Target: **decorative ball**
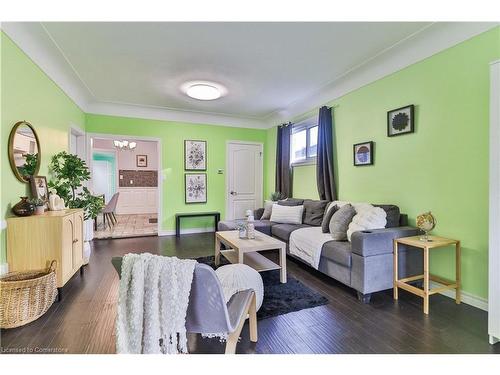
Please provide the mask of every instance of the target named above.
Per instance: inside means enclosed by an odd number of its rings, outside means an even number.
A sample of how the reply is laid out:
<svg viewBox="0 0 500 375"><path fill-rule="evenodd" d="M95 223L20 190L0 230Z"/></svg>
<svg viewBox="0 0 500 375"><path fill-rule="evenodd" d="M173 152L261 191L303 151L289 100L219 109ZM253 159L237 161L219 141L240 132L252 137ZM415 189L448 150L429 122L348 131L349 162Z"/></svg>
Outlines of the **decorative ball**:
<svg viewBox="0 0 500 375"><path fill-rule="evenodd" d="M215 272L221 284L226 302L228 302L232 295L240 291L249 289L253 289L256 295L256 306L258 311L262 304L264 295L264 288L261 275L254 269L244 264L230 264L218 268Z"/></svg>
<svg viewBox="0 0 500 375"><path fill-rule="evenodd" d="M430 211L425 213L424 213L417 216L416 221L417 227L425 232L428 232L434 229L436 224L436 220L434 216L432 215Z"/></svg>

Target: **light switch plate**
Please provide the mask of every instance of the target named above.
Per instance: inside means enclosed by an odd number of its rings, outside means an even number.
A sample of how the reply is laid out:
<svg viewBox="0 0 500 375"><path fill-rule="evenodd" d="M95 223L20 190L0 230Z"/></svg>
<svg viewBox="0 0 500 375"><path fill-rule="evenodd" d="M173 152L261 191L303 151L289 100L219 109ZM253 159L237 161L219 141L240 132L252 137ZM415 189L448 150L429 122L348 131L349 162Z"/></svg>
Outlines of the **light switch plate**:
<svg viewBox="0 0 500 375"><path fill-rule="evenodd" d="M6 220L1 220L1 227L0 225L1 230L5 229L7 228L7 224Z"/></svg>

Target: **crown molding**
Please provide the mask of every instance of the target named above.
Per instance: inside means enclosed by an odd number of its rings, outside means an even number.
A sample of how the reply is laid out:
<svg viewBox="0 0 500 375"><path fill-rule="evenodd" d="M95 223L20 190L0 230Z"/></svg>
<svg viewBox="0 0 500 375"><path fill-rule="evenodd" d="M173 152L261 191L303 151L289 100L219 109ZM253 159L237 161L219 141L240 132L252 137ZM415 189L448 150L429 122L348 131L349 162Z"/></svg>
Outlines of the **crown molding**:
<svg viewBox="0 0 500 375"><path fill-rule="evenodd" d="M300 116L353 91L442 51L499 25L499 23L463 22L437 22L384 50L343 74L316 91L308 94L302 99L289 104L284 108L273 112L263 117L244 117L226 114L180 110L176 109L132 104L103 102L96 99L40 22L7 22L1 24L1 28L37 66L67 94L83 112L106 115L192 123L263 129L272 127L282 122L296 120Z"/></svg>
<svg viewBox="0 0 500 375"><path fill-rule="evenodd" d="M103 102L96 101L88 103L86 112L92 114L96 114L137 118L166 121L192 123L224 126L246 128L265 129L269 127L265 121L259 119L234 116L214 113L177 110L160 107L119 103Z"/></svg>
<svg viewBox="0 0 500 375"><path fill-rule="evenodd" d="M72 66L61 50L40 22L5 22L1 24L2 31L62 90L83 112L88 113L168 121L174 121L201 124L218 125L236 127L264 129L268 127L266 122L258 118L206 112L190 111L124 103L114 103L98 101Z"/></svg>
<svg viewBox="0 0 500 375"><path fill-rule="evenodd" d="M270 114L264 119L271 128L282 122L292 121L321 106L329 104L333 101L349 93L418 62L451 47L500 25L498 22L437 22L388 48L377 55L360 64L305 98L290 104L285 108Z"/></svg>
<svg viewBox="0 0 500 375"><path fill-rule="evenodd" d="M39 22L2 22L1 27L2 31L43 71L81 110L85 112L87 104L93 97L60 50Z"/></svg>

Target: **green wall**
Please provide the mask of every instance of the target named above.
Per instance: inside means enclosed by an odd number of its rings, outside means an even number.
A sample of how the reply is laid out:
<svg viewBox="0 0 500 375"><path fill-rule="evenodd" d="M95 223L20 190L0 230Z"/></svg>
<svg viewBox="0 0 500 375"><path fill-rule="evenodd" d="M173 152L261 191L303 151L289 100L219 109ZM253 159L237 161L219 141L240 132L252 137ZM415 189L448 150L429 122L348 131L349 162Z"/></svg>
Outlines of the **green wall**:
<svg viewBox="0 0 500 375"><path fill-rule="evenodd" d="M226 141L231 140L240 140L266 143L266 130L183 123L87 114L86 119L86 130L90 133L103 133L160 138L162 150L162 166L164 178L163 185L163 215L162 230L173 230L175 226L174 215L179 212L202 211L220 211L223 218L225 213ZM207 185L208 195L206 204L184 204L184 143L185 139L199 139L207 141ZM213 224L213 219L182 219L182 228L210 228ZM224 174L218 174L217 169L224 169ZM264 181L268 175L264 170Z"/></svg>
<svg viewBox="0 0 500 375"><path fill-rule="evenodd" d="M347 200L398 204L414 223L416 214L431 209L438 221L435 234L461 239L463 248L463 283L465 291L481 297L487 297L488 187L488 116L489 62L500 57L500 28L496 28L348 94L328 104L334 106L335 159L339 198ZM225 204L225 174L217 175L217 169L226 169L225 146L226 140L246 140L264 143L264 189L266 198L274 189L276 129L260 130L84 114L9 38L1 33L1 126L2 142L0 152L4 152L10 130L15 121L26 120L34 125L41 139L42 163L40 174L47 175L47 164L53 154L68 147L68 128L72 124L91 132L153 137L161 139L163 173L165 177L163 196L163 230L174 229L173 215L180 211L219 210L224 214ZM208 204L184 205L183 139L206 139L208 143ZM392 138L386 137L386 112L407 104L416 104L416 133ZM14 178L5 155L0 155L2 217L9 215L11 205L27 192L27 186ZM313 166L295 167L294 190L297 196L317 198ZM375 165L370 167L352 167L352 144L369 140L375 141ZM434 252L431 261L432 271L447 277L452 277L454 264L451 248ZM184 221L185 228L210 227L210 220ZM0 261L5 261L5 234L2 230ZM300 117L317 113L316 109Z"/></svg>
<svg viewBox="0 0 500 375"><path fill-rule="evenodd" d="M319 199L316 182L316 164L312 165L297 166L293 167L293 195L296 197L312 199Z"/></svg>
<svg viewBox="0 0 500 375"><path fill-rule="evenodd" d="M416 215L430 209L438 220L434 234L462 240L462 274L464 291L487 299L488 223L489 63L500 58L500 27L489 31L328 103L334 106L335 163L339 198L345 200L396 204L410 217L410 223L414 224ZM386 112L408 104L415 104L415 133L391 138L386 136ZM454 277L454 256L451 248L434 251L431 257L431 271L449 278ZM375 165L367 167L353 167L352 145L364 141L375 141ZM303 197L317 195L312 170L295 170L294 177L294 195ZM265 191L274 190L274 182L268 179ZM315 114L315 110L302 116Z"/></svg>
<svg viewBox="0 0 500 375"><path fill-rule="evenodd" d="M17 121L26 120L33 125L40 139L42 157L39 175L48 175L47 166L52 155L68 148L68 129L72 125L85 129L85 119L84 114L64 93L55 83L50 80L2 31L1 38L1 126L2 156L0 160L1 170L0 175L2 219L10 215L11 206L19 201L19 197L29 193L29 186L18 181L11 170L8 158L2 153L6 152L8 139L11 128ZM1 245L0 262L5 262L6 256L5 230L1 230Z"/></svg>

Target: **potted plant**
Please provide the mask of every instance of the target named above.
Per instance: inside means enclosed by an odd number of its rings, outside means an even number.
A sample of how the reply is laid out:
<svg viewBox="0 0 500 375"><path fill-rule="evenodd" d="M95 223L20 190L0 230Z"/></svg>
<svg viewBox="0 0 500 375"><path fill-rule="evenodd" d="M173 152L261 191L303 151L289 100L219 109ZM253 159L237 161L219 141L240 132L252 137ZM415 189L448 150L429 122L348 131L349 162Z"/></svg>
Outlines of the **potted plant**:
<svg viewBox="0 0 500 375"><path fill-rule="evenodd" d="M45 203L42 199L38 198L33 198L29 201L35 206L35 210L34 215L42 215L45 211Z"/></svg>
<svg viewBox="0 0 500 375"><path fill-rule="evenodd" d="M48 184L50 188L55 189L57 193L64 201L68 208L80 208L84 209L85 228L84 249L84 264L88 263L91 250L89 241L93 239L93 231L92 222L103 208L104 204L102 197L93 195L89 189L84 186L84 183L90 179L90 171L84 160L75 155L62 151L52 157L49 167L52 178Z"/></svg>

